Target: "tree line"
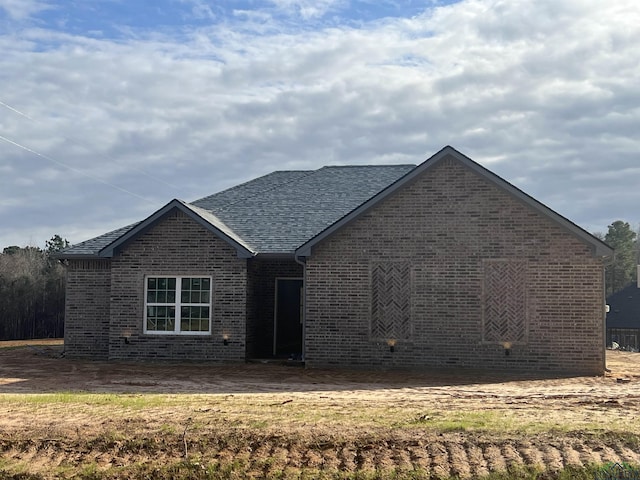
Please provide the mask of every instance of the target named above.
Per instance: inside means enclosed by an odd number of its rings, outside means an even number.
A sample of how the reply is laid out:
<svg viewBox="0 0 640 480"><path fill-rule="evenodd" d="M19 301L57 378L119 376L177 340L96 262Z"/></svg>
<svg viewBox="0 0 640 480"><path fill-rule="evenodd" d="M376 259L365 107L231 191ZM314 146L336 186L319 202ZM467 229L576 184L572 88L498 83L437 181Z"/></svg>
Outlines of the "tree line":
<svg viewBox="0 0 640 480"><path fill-rule="evenodd" d="M22 247L14 246L6 247L0 254L0 340L12 340L42 338L62 338L64 333L65 283L65 267L52 255L69 245L67 240L56 235L46 242L45 250L35 247Z"/></svg>

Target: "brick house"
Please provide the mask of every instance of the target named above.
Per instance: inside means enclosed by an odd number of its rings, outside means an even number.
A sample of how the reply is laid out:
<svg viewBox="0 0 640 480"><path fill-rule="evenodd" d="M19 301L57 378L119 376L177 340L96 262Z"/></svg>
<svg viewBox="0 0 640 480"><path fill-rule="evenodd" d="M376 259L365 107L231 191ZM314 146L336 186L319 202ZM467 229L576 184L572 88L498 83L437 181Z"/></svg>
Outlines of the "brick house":
<svg viewBox="0 0 640 480"><path fill-rule="evenodd" d="M606 315L606 345L609 347L614 347L616 343L618 348L629 351L640 351L640 276L636 282L631 284L607 297L607 302L609 309ZM640 265L638 269L640 274Z"/></svg>
<svg viewBox="0 0 640 480"><path fill-rule="evenodd" d="M454 149L447 146L420 165L326 167L312 171L278 171L191 203L174 200L141 222L70 247L61 254L68 264L65 348L68 355L112 359L160 359L234 362L255 358L302 356L307 366L392 367L411 368L453 366L601 374L605 366L603 261L613 252L606 244Z"/></svg>

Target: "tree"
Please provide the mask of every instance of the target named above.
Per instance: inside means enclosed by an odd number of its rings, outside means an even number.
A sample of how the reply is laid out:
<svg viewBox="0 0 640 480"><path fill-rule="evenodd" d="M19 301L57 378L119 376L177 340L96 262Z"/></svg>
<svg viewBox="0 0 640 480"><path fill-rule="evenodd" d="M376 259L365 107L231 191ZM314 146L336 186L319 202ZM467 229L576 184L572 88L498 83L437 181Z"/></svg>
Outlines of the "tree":
<svg viewBox="0 0 640 480"><path fill-rule="evenodd" d="M636 234L628 223L621 220L617 220L608 226L608 231L604 238L605 242L615 249L614 256L612 261L606 268L607 295L614 293L625 287L630 283L636 281L637 271L637 260L635 240L636 240Z"/></svg>
<svg viewBox="0 0 640 480"><path fill-rule="evenodd" d="M56 234L50 240L46 241L45 248L46 252L49 254L57 253L58 252L69 246L69 242L65 239L63 239L60 235Z"/></svg>

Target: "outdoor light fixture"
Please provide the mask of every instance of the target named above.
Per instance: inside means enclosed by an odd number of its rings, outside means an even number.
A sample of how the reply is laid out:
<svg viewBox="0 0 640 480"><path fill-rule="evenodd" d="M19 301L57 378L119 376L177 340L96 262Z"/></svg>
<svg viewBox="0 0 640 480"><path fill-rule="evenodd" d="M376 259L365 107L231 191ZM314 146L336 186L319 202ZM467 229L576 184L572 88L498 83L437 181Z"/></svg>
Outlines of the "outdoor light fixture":
<svg viewBox="0 0 640 480"><path fill-rule="evenodd" d="M395 351L396 339L388 339L387 342L386 342L390 349L390 352L394 352Z"/></svg>
<svg viewBox="0 0 640 480"><path fill-rule="evenodd" d="M124 336L123 339L124 339L124 343L128 345L130 344L129 336Z"/></svg>
<svg viewBox="0 0 640 480"><path fill-rule="evenodd" d="M511 347L512 346L511 342L502 342L502 346L503 346L505 350L505 356L509 356L510 355Z"/></svg>
<svg viewBox="0 0 640 480"><path fill-rule="evenodd" d="M224 346L228 346L229 344L229 336L226 334L224 334L223 337L223 344Z"/></svg>

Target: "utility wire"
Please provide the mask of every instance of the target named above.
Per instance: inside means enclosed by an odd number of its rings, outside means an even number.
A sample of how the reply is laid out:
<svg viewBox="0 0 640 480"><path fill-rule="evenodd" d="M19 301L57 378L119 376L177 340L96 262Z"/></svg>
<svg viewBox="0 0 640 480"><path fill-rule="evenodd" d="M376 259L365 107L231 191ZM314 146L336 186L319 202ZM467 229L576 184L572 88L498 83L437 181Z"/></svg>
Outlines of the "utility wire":
<svg viewBox="0 0 640 480"><path fill-rule="evenodd" d="M70 166L47 155L43 154L0 135L0 139L6 142L49 161L75 172L83 176L121 191L150 203L156 203L151 200L135 193L99 178L88 174L76 168Z"/></svg>
<svg viewBox="0 0 640 480"><path fill-rule="evenodd" d="M128 167L133 170L155 181L163 184L167 186L172 188L177 191L178 187L167 182L144 171L134 167ZM30 116L22 112L10 105L0 100L0 106L3 106L8 109L19 115L28 119L36 123L43 123L36 120ZM86 150L89 150L86 146L71 138L64 136L62 136L63 139L69 142ZM103 153L98 153L97 155L117 164L122 164L119 161Z"/></svg>
<svg viewBox="0 0 640 480"><path fill-rule="evenodd" d="M0 105L1 105L18 114L28 119L33 121L33 118L23 113L9 105L5 103L0 100Z"/></svg>

